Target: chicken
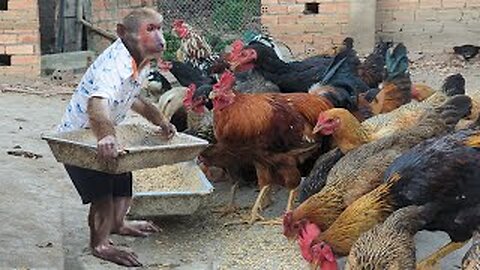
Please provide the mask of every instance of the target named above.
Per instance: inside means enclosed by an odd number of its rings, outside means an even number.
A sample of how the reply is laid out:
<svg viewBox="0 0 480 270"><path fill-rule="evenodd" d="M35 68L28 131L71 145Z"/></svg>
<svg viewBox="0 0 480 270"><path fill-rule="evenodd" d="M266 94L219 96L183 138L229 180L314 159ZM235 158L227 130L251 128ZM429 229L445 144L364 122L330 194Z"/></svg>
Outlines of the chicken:
<svg viewBox="0 0 480 270"><path fill-rule="evenodd" d="M458 46L454 46L453 49L455 54L462 56L464 59L464 60L468 61L476 56L480 50L480 47L478 46L468 44L466 45Z"/></svg>
<svg viewBox="0 0 480 270"><path fill-rule="evenodd" d="M371 229L377 224L382 222L394 211L410 205L428 205L434 216L420 229L435 231L444 231L449 235L452 242L432 254L417 265L418 270L430 269L436 266L440 260L451 252L463 246L480 224L480 198L478 194L480 187L480 130L463 130L461 131L424 141L405 153L394 161L385 172L384 183L351 204L326 231L322 232L311 242L311 246L329 246L336 255L343 256L348 254L352 246L361 234ZM330 262L331 258L325 258L321 254L313 257L312 262L321 265L324 260Z"/></svg>
<svg viewBox="0 0 480 270"><path fill-rule="evenodd" d="M378 224L370 230L361 235L352 247L346 261L345 270L379 269L390 270L396 270L400 269L409 270L415 270L416 262L416 252L414 239L414 235L432 218L435 213L432 209L427 206L416 206L412 205L400 209L391 214L382 224Z"/></svg>
<svg viewBox="0 0 480 270"><path fill-rule="evenodd" d="M261 191L253 208L252 213L248 222L252 223L257 220L259 210L268 189L274 183L285 185L290 191L289 201L286 208L290 210L293 199L294 191L300 180L300 173L297 167L299 161L317 147L315 143L319 138L312 134L313 127L320 112L333 107L333 104L339 102L334 100L336 94L326 91L326 97L304 93L280 94L244 94L233 91L234 78L232 73L224 73L219 83L215 85L209 96L213 99L215 136L217 141L217 146L226 152L235 153L236 160L252 160L257 172L258 182ZM340 61L336 64L342 65L345 61ZM340 92L341 88L335 90Z"/></svg>
<svg viewBox="0 0 480 270"><path fill-rule="evenodd" d="M474 234L471 248L467 251L462 260L462 270L480 270L480 231L479 233L480 228L480 226Z"/></svg>
<svg viewBox="0 0 480 270"><path fill-rule="evenodd" d="M408 103L391 112L374 116L361 123L354 118L347 111L337 108L329 110L324 113L319 117L316 128L318 132L322 126L328 127L327 133L323 133L323 135L333 135L335 144L340 147L340 152L326 154L318 159L308 176L301 181L298 189L299 193L298 200L301 203L314 194L320 191L325 184L329 172L338 160L347 152L356 148L361 145L392 135L399 131L412 127L417 124L422 114L431 109L439 106L449 97L443 93L455 94L465 92L461 84L455 84L451 81L458 80L458 76L449 76L445 80L441 91L431 98L422 103L414 102ZM461 118L456 128L465 120Z"/></svg>
<svg viewBox="0 0 480 270"><path fill-rule="evenodd" d="M387 76L380 87L380 91L377 95L375 99L371 104L372 111L375 115L377 114L389 112L397 108L406 103L410 102L411 98L411 92L412 86L409 73L408 72L408 65L407 48L400 42L394 49L387 52L386 59L386 64Z"/></svg>
<svg viewBox="0 0 480 270"><path fill-rule="evenodd" d="M169 81L161 74L160 70L165 70L169 68L169 64L165 62L161 61L160 62L153 58L150 62L149 71L147 79L142 86L142 93L145 97L150 98L153 102L157 102L160 96L165 92L171 89L172 87Z"/></svg>
<svg viewBox="0 0 480 270"><path fill-rule="evenodd" d="M385 72L385 57L388 50L393 44L390 42L384 42L381 40L376 43L373 52L367 56L363 62L359 65L358 70L359 75L362 80L371 88L378 88L379 84L384 80Z"/></svg>
<svg viewBox="0 0 480 270"><path fill-rule="evenodd" d="M251 42L249 45L239 49L232 50L230 62L232 70L239 72L246 71L252 69L261 74L265 79L275 83L279 87L281 92L285 93L294 92L307 92L311 86L320 81L329 64L331 63L333 57L316 56L302 61L284 62L278 56L269 46L259 42Z"/></svg>
<svg viewBox="0 0 480 270"><path fill-rule="evenodd" d="M158 101L158 108L162 113L171 123L175 125L177 131L185 131L188 127L187 122L188 114L183 105L183 100L185 96L187 91L187 87L174 87L161 95Z"/></svg>
<svg viewBox="0 0 480 270"><path fill-rule="evenodd" d="M469 114L471 99L466 96L455 96L438 108L427 110L415 126L404 130L400 130L389 136L365 144L350 151L336 163L329 173L325 185L321 191L310 197L291 212L287 212L284 217L284 235L289 238L296 237L299 227L306 221L314 223L323 231L330 227L347 206L363 195L375 188L381 183L383 174L386 169L397 157L412 147L426 139L439 135L452 129L459 119ZM324 127L328 132L337 124L336 120L331 121L327 118L324 122L329 125ZM360 138L348 140L352 142L357 142L368 139Z"/></svg>
<svg viewBox="0 0 480 270"><path fill-rule="evenodd" d="M245 32L243 36L243 40L247 45L253 42L258 42L272 48L277 56L284 62L288 62L292 61L293 57L293 53L291 49L287 45L282 42L278 40L274 40L274 38L270 36L263 33L257 33L252 30Z"/></svg>
<svg viewBox="0 0 480 270"><path fill-rule="evenodd" d="M173 29L177 35L181 40L181 45L177 52L177 60L186 63L190 63L194 67L202 71L203 75L207 75L211 74L211 68L216 61L220 57L213 53L211 48L204 38L189 25L185 21L181 20L175 20L172 25Z"/></svg>
<svg viewBox="0 0 480 270"><path fill-rule="evenodd" d="M431 87L428 85L420 83L416 83L412 85L412 87L411 91L412 99L420 102L426 99L435 93L435 90Z"/></svg>
<svg viewBox="0 0 480 270"><path fill-rule="evenodd" d="M444 94L451 96L458 94L465 94L465 80L463 76L459 73L449 76L445 79L441 89ZM433 90L430 86L423 84L413 84L411 94L412 94L412 98L418 101L422 101L435 94L435 90Z"/></svg>

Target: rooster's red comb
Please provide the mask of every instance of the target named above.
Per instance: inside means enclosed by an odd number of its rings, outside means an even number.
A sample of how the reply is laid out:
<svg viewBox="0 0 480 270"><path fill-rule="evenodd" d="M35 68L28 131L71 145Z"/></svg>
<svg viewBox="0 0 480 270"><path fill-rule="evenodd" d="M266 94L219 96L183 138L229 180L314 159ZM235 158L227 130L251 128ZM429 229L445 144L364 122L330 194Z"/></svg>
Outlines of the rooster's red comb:
<svg viewBox="0 0 480 270"><path fill-rule="evenodd" d="M225 71L222 75L217 83L213 86L215 90L220 91L224 91L231 90L235 82L235 75L230 71Z"/></svg>
<svg viewBox="0 0 480 270"><path fill-rule="evenodd" d="M183 25L184 24L184 20L180 19L175 19L173 23L172 22L173 27L179 27Z"/></svg>
<svg viewBox="0 0 480 270"><path fill-rule="evenodd" d="M244 46L244 44L242 40L236 40L232 43L231 48L231 52L232 54L236 54L240 53Z"/></svg>
<svg viewBox="0 0 480 270"><path fill-rule="evenodd" d="M311 250L311 245L313 241L321 232L317 225L313 223L307 222L309 223L306 223L302 230L300 230L298 237L298 244L300 248L303 258L309 262L313 261L313 256Z"/></svg>
<svg viewBox="0 0 480 270"><path fill-rule="evenodd" d="M196 85L192 83L188 87L185 96L183 100L183 104L185 108L190 109L192 109L191 108L193 104L193 96L194 94L196 89Z"/></svg>

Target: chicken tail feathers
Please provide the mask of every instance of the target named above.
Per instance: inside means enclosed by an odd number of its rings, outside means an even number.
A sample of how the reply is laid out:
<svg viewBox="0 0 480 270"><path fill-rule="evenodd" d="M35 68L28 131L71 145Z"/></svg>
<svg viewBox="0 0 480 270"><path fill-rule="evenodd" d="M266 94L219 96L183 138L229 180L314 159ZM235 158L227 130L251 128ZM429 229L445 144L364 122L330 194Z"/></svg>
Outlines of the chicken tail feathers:
<svg viewBox="0 0 480 270"><path fill-rule="evenodd" d="M468 138L465 142L465 145L471 147L476 148L480 148L480 130L479 132L469 137Z"/></svg>
<svg viewBox="0 0 480 270"><path fill-rule="evenodd" d="M321 77L319 84L332 86L335 88L335 92L329 98L335 107L342 107L351 110L355 110L357 105L356 101L358 93L367 91L369 88L360 78L357 73L357 69L360 62L356 54L356 51L352 48L346 48L336 55Z"/></svg>
<svg viewBox="0 0 480 270"><path fill-rule="evenodd" d="M449 76L445 79L441 89L444 94L448 96L460 95L464 95L465 93L465 80L463 76L459 73L452 75Z"/></svg>
<svg viewBox="0 0 480 270"><path fill-rule="evenodd" d="M402 44L404 43L400 43L392 50L388 50L386 54L386 58L387 80L392 80L397 77L403 75L408 72L408 65L407 48Z"/></svg>
<svg viewBox="0 0 480 270"><path fill-rule="evenodd" d="M440 115L446 125L452 128L457 124L459 120L469 115L471 112L472 103L471 98L465 95L456 95L448 100L443 104L435 110L440 114Z"/></svg>

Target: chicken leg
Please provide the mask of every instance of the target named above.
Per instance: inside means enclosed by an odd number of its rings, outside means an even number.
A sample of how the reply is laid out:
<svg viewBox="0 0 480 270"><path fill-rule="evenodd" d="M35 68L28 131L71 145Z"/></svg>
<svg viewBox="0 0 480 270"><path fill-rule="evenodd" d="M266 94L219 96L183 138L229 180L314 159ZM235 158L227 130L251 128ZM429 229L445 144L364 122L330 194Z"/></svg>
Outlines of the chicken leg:
<svg viewBox="0 0 480 270"><path fill-rule="evenodd" d="M451 242L448 244L444 246L434 253L416 265L416 270L433 270L440 269L439 263L442 258L443 258L452 252L464 246L468 241L464 242Z"/></svg>
<svg viewBox="0 0 480 270"><path fill-rule="evenodd" d="M237 221L229 222L225 223L224 226L234 225L241 224L247 224L251 225L257 221L260 220L265 220L265 218L260 215L260 213L265 207L269 205L270 201L270 185L265 185L267 186L262 187L254 205L253 205L250 216Z"/></svg>
<svg viewBox="0 0 480 270"><path fill-rule="evenodd" d="M227 205L218 209L213 210L214 213L220 213L221 218L222 217L232 213L236 213L239 209L239 208L235 203L235 198L236 192L238 189L239 185L238 181L232 185L230 193L230 199Z"/></svg>
<svg viewBox="0 0 480 270"><path fill-rule="evenodd" d="M296 189L293 189L289 191L289 195L287 203L286 212L288 212L292 210L293 208L294 200L296 197ZM279 217L271 220L258 222L258 224L265 225L283 225L283 215Z"/></svg>

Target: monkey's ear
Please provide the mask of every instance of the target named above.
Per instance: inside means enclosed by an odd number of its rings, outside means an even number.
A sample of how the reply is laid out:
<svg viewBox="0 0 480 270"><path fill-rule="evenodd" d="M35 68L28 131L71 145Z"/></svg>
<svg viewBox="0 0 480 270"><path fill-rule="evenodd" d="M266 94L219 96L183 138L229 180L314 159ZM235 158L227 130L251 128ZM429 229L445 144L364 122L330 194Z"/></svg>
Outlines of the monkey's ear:
<svg viewBox="0 0 480 270"><path fill-rule="evenodd" d="M124 25L120 23L117 24L117 30L116 28L117 34L120 38L124 38L126 34L127 31L125 25Z"/></svg>

